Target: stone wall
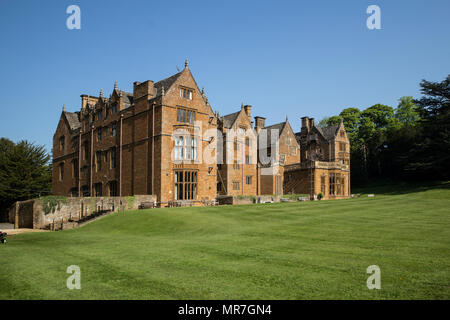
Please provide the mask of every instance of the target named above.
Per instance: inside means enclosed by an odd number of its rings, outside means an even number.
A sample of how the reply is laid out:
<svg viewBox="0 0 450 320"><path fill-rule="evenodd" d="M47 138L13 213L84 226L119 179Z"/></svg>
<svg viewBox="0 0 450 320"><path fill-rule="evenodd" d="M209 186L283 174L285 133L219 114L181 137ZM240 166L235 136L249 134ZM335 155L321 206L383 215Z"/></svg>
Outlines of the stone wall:
<svg viewBox="0 0 450 320"><path fill-rule="evenodd" d="M152 195L134 195L136 196L118 197L58 197L52 196L20 202L16 202L10 209L9 214L9 222L14 224L16 228L51 229L60 229L60 226L75 223L92 215L107 212L115 212L123 210L134 210L138 209L139 205L144 202L156 202L156 196Z"/></svg>
<svg viewBox="0 0 450 320"><path fill-rule="evenodd" d="M281 200L281 196L270 195L254 196L230 196L225 195L221 196L218 196L217 199L218 203L219 201L219 205L231 205L250 204L259 203L276 202L280 202Z"/></svg>

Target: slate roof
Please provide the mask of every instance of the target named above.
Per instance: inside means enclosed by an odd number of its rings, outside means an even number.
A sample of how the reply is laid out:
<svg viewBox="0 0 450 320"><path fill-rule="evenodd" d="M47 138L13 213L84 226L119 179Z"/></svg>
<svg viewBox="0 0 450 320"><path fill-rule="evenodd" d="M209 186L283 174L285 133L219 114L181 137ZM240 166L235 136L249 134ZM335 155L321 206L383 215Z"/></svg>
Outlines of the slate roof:
<svg viewBox="0 0 450 320"><path fill-rule="evenodd" d="M228 128L228 129L232 127L232 126L236 120L240 113L240 111L233 113L221 117L221 121L223 122L223 127Z"/></svg>
<svg viewBox="0 0 450 320"><path fill-rule="evenodd" d="M272 130L278 130L278 137L280 136L286 124L286 122L283 122L269 126L264 127L263 129L266 129L267 139L267 146L268 148L271 144L271 138Z"/></svg>
<svg viewBox="0 0 450 320"><path fill-rule="evenodd" d="M79 119L80 113L78 112L68 112L64 111L63 113L65 116L69 124L69 126L71 130L75 130L81 127L81 124Z"/></svg>
<svg viewBox="0 0 450 320"><path fill-rule="evenodd" d="M154 86L157 90L157 94L158 96L161 92L163 86L164 88L164 90L167 91L179 77L181 75L182 71L162 80L155 83Z"/></svg>
<svg viewBox="0 0 450 320"><path fill-rule="evenodd" d="M323 127L323 128L316 126L313 127L327 140L330 140L334 138L335 137L340 126L341 125L332 125L334 126ZM297 141L300 141L300 137L302 136L302 133L300 132L295 133L295 134Z"/></svg>
<svg viewBox="0 0 450 320"><path fill-rule="evenodd" d="M132 105L133 103L133 94L131 93L120 90L120 94L121 92L122 94L121 98L124 103L128 105Z"/></svg>
<svg viewBox="0 0 450 320"><path fill-rule="evenodd" d="M334 126L322 127L324 128L316 127L316 128L323 136L326 140L329 140L335 137L336 136L339 125L332 125Z"/></svg>

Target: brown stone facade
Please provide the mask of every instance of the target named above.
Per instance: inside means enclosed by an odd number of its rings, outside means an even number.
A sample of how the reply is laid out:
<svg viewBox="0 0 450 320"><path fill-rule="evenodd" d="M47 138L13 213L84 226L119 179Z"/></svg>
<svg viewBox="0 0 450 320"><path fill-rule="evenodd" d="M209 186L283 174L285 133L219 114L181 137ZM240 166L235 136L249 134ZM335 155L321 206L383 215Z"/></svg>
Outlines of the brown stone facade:
<svg viewBox="0 0 450 320"><path fill-rule="evenodd" d="M81 94L81 110L77 112L67 112L64 107L53 140L53 174L52 189L54 195L94 197L142 195L155 195L159 203L166 204L176 201L205 204L215 199L217 195L240 196L271 195L295 192L316 194L318 183L314 178L314 188L305 189L302 182L291 182L295 180L306 180L301 173L310 161L311 150L320 147L322 155L314 160L325 162L341 162L349 168L349 144L342 123L338 129L318 129L310 119L302 118L302 132L294 133L288 120L282 123L265 127L265 118L256 116L252 122L251 105L242 105L239 111L224 116L214 113L203 90L199 89L186 61L185 67L181 72L158 82L149 81L133 83L133 93L120 90L116 83L111 94L106 98L101 90L98 97ZM313 166L314 175L330 175L331 169L346 179L345 188L349 190L350 182L349 170L343 168L323 169ZM334 130L332 139L329 133ZM277 143L271 144L273 138Z"/></svg>

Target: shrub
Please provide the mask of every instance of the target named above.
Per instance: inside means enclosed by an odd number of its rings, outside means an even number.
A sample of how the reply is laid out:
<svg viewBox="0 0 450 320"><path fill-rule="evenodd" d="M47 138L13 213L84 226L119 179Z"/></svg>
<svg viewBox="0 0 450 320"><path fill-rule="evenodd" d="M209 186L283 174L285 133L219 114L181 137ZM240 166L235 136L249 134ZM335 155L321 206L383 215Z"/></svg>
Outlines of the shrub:
<svg viewBox="0 0 450 320"><path fill-rule="evenodd" d="M323 193L319 193L317 197L319 199L317 200L321 200L324 196Z"/></svg>

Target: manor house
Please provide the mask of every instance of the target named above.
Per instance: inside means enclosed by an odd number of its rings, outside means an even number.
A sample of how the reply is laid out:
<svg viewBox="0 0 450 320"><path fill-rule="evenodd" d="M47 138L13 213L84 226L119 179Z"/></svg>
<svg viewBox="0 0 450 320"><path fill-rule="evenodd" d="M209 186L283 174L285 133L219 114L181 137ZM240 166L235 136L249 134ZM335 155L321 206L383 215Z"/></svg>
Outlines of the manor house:
<svg viewBox="0 0 450 320"><path fill-rule="evenodd" d="M350 147L348 138L343 124L322 128L315 125L314 119L301 118L301 132L294 132L289 121L266 126L266 118L259 116L251 117L251 105L241 105L236 112L222 116L212 108L203 90L199 89L186 60L184 70L158 82L150 80L133 83L133 92L127 92L119 89L116 82L110 96L104 96L101 89L98 96L81 95L81 110L69 113L64 106L53 140L53 170L52 191L54 195L77 196L120 196L153 194L163 204L179 201L205 203L219 196L281 195L285 193L307 194L314 198L321 192L325 199L332 199L350 197Z"/></svg>

